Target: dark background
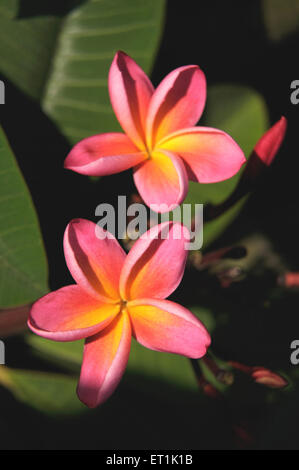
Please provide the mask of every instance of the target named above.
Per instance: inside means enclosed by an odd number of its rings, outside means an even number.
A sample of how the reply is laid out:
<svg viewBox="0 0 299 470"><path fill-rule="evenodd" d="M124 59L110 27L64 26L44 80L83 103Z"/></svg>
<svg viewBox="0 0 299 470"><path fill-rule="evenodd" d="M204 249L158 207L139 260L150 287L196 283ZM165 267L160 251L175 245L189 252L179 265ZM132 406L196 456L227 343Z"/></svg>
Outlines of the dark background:
<svg viewBox="0 0 299 470"><path fill-rule="evenodd" d="M271 42L266 34L260 0L186 1L170 0L167 6L164 32L152 75L155 86L170 71L176 67L191 63L199 64L207 76L208 85L219 83L236 83L251 86L265 98L272 124L283 115L289 120L286 139L263 183L251 197L241 215L215 244L214 249L235 241L257 231L269 239L285 264L292 270L299 270L298 177L299 172L298 125L299 106L290 103L290 82L299 78L298 61L299 32L293 33L278 42ZM266 390L242 378L225 399L219 401L181 391L178 400L175 388L150 381L141 393L136 384L137 378L126 376L112 400L99 409L78 417L60 420L46 417L15 401L7 391L0 389L0 401L6 405L1 410L0 446L4 448L121 449L134 448L184 449L255 448L298 448L299 401L295 394L283 395L272 405L267 401ZM39 217L50 265L50 287L54 289L71 282L65 266L60 239L67 223L73 217L93 218L93 213L87 210L98 205L98 182L91 186L86 178L63 170L62 164L69 149L68 143L37 105L17 90L4 78L6 85L7 105L1 109L1 122L12 146L31 192ZM212 306L216 316L224 307L230 314L229 326L216 328L213 339L214 351L224 359L234 359L253 365L258 364L295 373L289 362L291 340L299 337L298 293L277 290L275 273L268 272L261 277L250 276L226 289L222 289L217 279L191 271L186 274L187 280L172 298L191 302L201 294L203 304L208 303L212 292ZM122 174L100 180L102 199L108 202L115 202L117 194L129 194L134 191L133 183ZM16 358L10 358L10 366L27 366L52 370L49 365L30 356L21 339L12 337L9 348L15 348ZM165 388L163 400L154 394L157 387ZM44 8L57 8L54 2L44 2ZM270 308L264 307L270 297ZM41 144L44 150L42 159L40 153Z"/></svg>

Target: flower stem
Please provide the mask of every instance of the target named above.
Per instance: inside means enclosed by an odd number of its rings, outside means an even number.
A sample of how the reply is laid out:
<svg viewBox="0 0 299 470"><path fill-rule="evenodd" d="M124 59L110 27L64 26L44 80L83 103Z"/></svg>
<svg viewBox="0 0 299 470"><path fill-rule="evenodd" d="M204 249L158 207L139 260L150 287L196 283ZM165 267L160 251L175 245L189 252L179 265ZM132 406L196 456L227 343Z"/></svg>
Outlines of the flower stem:
<svg viewBox="0 0 299 470"><path fill-rule="evenodd" d="M201 387L203 379L203 375L197 359L190 359L190 362L196 378L198 385Z"/></svg>

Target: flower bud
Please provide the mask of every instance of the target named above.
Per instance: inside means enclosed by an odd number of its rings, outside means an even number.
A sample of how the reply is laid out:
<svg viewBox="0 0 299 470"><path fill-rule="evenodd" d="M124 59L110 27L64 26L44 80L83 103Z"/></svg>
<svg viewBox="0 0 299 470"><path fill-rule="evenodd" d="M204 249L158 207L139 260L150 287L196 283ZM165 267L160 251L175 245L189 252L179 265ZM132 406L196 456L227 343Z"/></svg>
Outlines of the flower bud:
<svg viewBox="0 0 299 470"><path fill-rule="evenodd" d="M242 179L248 178L254 183L266 167L270 166L280 147L284 138L286 130L287 124L286 118L283 115L280 120L273 125L259 140L256 144L251 155L249 159L245 170L243 174Z"/></svg>
<svg viewBox="0 0 299 470"><path fill-rule="evenodd" d="M286 118L283 115L280 120L273 125L259 140L256 144L248 160L244 171L235 189L227 199L218 205L210 205L206 207L205 218L207 220L212 220L227 211L251 191L252 191L259 182L264 173L265 169L270 166L282 143L286 132L287 124Z"/></svg>
<svg viewBox="0 0 299 470"><path fill-rule="evenodd" d="M273 372L270 370L263 367L255 366L248 366L234 361L230 361L229 364L236 369L239 370L248 375L257 383L264 385L271 388L283 388L287 386L289 382L285 378L278 374Z"/></svg>
<svg viewBox="0 0 299 470"><path fill-rule="evenodd" d="M299 272L288 272L278 278L278 284L283 287L290 288L299 287Z"/></svg>

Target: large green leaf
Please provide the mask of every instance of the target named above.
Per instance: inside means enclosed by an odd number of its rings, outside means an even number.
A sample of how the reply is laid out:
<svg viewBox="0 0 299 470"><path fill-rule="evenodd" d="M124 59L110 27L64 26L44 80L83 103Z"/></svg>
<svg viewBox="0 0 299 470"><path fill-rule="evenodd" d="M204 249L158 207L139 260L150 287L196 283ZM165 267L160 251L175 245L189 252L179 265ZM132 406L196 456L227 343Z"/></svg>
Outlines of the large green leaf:
<svg viewBox="0 0 299 470"><path fill-rule="evenodd" d="M0 308L15 306L31 302L47 292L47 263L37 219L29 192L21 175L4 133L0 127Z"/></svg>
<svg viewBox="0 0 299 470"><path fill-rule="evenodd" d="M218 128L225 131L233 137L248 157L257 141L268 127L268 122L266 106L261 96L253 90L244 86L230 85L218 85L208 88L208 95L207 106L204 117L204 122L207 126ZM240 177L241 172L235 176L223 182L214 184L205 184L190 183L188 196L185 201L187 203L211 203L216 204L225 200L235 187ZM223 215L211 222L205 223L204 228L204 249L223 231L236 216L243 205L241 201Z"/></svg>
<svg viewBox="0 0 299 470"><path fill-rule="evenodd" d="M164 6L164 0L106 0L92 0L82 1L75 0L67 2L75 7L59 14L44 14L40 16L11 18L11 11L6 7L0 14L0 71L16 84L23 92L40 101L44 110L55 122L59 128L73 143L91 134L118 129L118 124L113 114L109 101L107 86L107 77L110 64L115 53L120 48L132 56L147 72L151 66L160 36Z"/></svg>

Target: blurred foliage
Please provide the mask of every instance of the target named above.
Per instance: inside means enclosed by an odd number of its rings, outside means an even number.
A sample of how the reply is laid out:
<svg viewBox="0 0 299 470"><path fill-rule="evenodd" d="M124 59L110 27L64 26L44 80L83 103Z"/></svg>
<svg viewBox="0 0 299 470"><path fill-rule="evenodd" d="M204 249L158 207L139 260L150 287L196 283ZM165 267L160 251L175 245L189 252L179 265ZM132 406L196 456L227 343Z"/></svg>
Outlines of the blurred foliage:
<svg viewBox="0 0 299 470"><path fill-rule="evenodd" d="M85 410L84 406L77 398L75 393L76 389L77 379L62 374L58 374L12 369L3 366L0 370L0 383L7 387L17 399L24 403L29 405L38 410L48 414L61 415L70 415Z"/></svg>
<svg viewBox="0 0 299 470"><path fill-rule="evenodd" d="M283 2L280 0L263 0L263 9L265 24L266 29L270 39L274 41L278 41L282 39L288 35L293 33L298 30L299 24L299 4L297 0L284 0Z"/></svg>
<svg viewBox="0 0 299 470"><path fill-rule="evenodd" d="M204 116L204 124L208 126L218 128L226 132L233 137L240 146L248 158L257 140L261 137L268 127L268 116L266 104L261 96L256 92L248 87L229 84L222 84L208 87L208 93L207 104ZM223 202L232 192L239 180L242 170L237 175L223 182L212 184L200 184L189 182L189 191L185 203L213 203L215 204ZM243 206L245 198L220 217L210 222L204 223L203 249L206 249L210 243L216 239L236 216Z"/></svg>
<svg viewBox="0 0 299 470"><path fill-rule="evenodd" d="M172 69L186 63L198 63L206 73L208 82L208 102L201 124L220 128L232 135L248 157L254 145L269 125L283 114L292 117L287 144L270 170L268 179L247 204L242 200L228 212L204 227L204 249L210 245L216 248L236 243L247 245L247 255L241 260L226 259L202 272L190 266L172 299L190 307L212 333L212 349L221 360L237 360L249 365L261 365L283 372L291 383L287 390L273 392L236 372L234 383L218 401L208 397L199 389L187 358L150 351L133 342L128 369L119 387L111 399L97 410L89 411L77 400L75 393L84 343L55 343L30 334L5 340L8 367L0 367L1 446L7 448L116 449L173 448L212 449L245 447L266 448L298 448L297 426L299 377L296 368L290 365L289 346L299 328L297 291L287 292L276 285L277 276L290 266L298 270L299 258L297 247L298 231L293 220L297 212L298 186L297 110L289 102L289 82L296 78L294 60L298 47L298 2L267 0L192 2L183 6L179 0L168 1L163 37L152 73L153 82L157 84ZM91 182L87 177L64 172L62 165L71 144L87 135L119 129L109 105L106 80L111 59L117 49L126 50L148 73L153 63L163 25L164 1L128 0L69 0L65 1L1 0L0 7L0 78L5 81L7 103L1 110L1 122L32 196L37 212L49 261L50 286L53 290L71 282L63 257L61 242L65 225L73 217L94 218L94 209L99 202L116 203L117 194L131 195L135 190L127 172ZM1 207L0 252L1 308L29 302L46 291L47 270L37 221L28 192L5 137L0 133L0 201ZM240 175L228 181L211 185L190 184L190 192L186 201L194 203L221 202L232 192ZM221 288L221 272L234 267L241 268L243 274L226 288ZM5 231L28 225L21 239ZM265 236L249 237L255 232L265 232ZM17 275L8 275L7 263Z"/></svg>
<svg viewBox="0 0 299 470"><path fill-rule="evenodd" d="M3 5L4 14L0 18L0 71L25 93L40 101L42 108L54 121L65 136L73 143L89 135L120 129L110 105L107 87L107 76L110 64L116 51L121 48L136 59L143 68L149 68L160 37L161 25L165 1L157 0L150 2L135 0L126 0L125 4L119 0L106 0L98 2L87 0L60 2L73 8L65 11L43 12L43 8L35 2L35 9L30 9L31 2L19 0L19 15L12 17L13 6Z"/></svg>

